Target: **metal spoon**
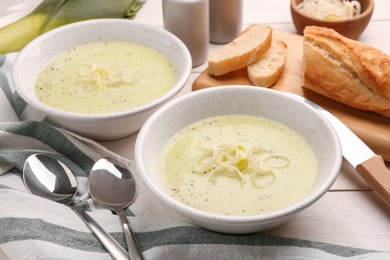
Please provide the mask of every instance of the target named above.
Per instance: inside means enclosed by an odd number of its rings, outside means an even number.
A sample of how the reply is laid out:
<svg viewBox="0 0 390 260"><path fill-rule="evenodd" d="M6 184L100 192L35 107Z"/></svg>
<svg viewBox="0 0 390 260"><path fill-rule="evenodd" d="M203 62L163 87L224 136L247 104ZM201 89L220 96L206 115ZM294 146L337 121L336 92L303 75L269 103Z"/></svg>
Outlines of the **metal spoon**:
<svg viewBox="0 0 390 260"><path fill-rule="evenodd" d="M127 218L123 210L128 207L134 200L137 192L135 181L130 171L122 164L116 160L112 159L103 158L98 160L92 168L89 177L89 187L92 198L98 203L107 208L116 211L120 218L123 227L128 249L130 260L143 259Z"/></svg>
<svg viewBox="0 0 390 260"><path fill-rule="evenodd" d="M81 208L74 204L72 200L76 193L77 189L77 181L73 174L67 166L52 157L42 154L34 154L29 156L25 162L23 170L23 177L25 185L28 191L33 194L56 202L65 203L73 209L81 218L102 243L114 259L128 259L127 252L100 226L83 210Z"/></svg>

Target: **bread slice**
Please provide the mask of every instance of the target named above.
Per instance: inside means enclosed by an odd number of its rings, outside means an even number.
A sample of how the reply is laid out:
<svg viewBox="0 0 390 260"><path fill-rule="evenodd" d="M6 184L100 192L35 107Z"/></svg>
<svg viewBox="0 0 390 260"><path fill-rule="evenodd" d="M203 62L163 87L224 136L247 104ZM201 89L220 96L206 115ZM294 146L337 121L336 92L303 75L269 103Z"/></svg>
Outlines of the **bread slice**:
<svg viewBox="0 0 390 260"><path fill-rule="evenodd" d="M244 68L250 64L260 59L269 48L271 44L272 36L272 28L268 26L256 24L252 24L239 35L236 39L212 53L208 59L209 73L216 76L227 74L229 72Z"/></svg>
<svg viewBox="0 0 390 260"><path fill-rule="evenodd" d="M277 40L273 40L269 49L260 60L249 65L248 64L247 70L249 79L255 86L269 87L276 83L282 73L287 56L287 45L283 41Z"/></svg>
<svg viewBox="0 0 390 260"><path fill-rule="evenodd" d="M314 26L308 26L304 31L304 87L310 89L335 100L356 108L376 112L390 118L390 56L368 45L346 38L335 31L331 29Z"/></svg>

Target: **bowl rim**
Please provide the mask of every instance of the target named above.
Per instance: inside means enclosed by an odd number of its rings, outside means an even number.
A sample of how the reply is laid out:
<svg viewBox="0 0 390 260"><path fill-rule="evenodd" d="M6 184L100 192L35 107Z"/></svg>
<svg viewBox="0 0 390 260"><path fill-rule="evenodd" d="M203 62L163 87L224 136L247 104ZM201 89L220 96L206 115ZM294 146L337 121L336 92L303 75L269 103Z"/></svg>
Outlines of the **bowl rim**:
<svg viewBox="0 0 390 260"><path fill-rule="evenodd" d="M53 29L40 35L27 44L17 55L12 68L11 75L14 85L15 90L22 98L26 102L39 111L49 116L52 116L56 118L80 121L84 120L91 121L107 118L120 118L125 116L138 114L153 108L165 102L177 94L185 85L189 78L192 68L192 61L190 53L185 44L174 34L162 28L132 20L117 18L101 18L97 19L85 20L64 25ZM36 98L26 98L25 91L18 91L21 87L17 70L23 61L26 55L32 47L39 45L42 40L52 37L65 31L70 33L75 27L99 24L110 24L112 23L120 23L147 29L148 31L157 32L166 35L174 41L178 45L178 49L184 54L184 59L183 74L171 88L161 96L143 105L130 109L106 113L90 114L74 112L58 109L41 102Z"/></svg>
<svg viewBox="0 0 390 260"><path fill-rule="evenodd" d="M363 12L356 16L351 19L335 20L337 21L330 20L326 20L311 16L303 12L298 8L297 3L299 1L301 2L305 0L290 0L290 5L293 10L298 14L305 18L305 19L309 19L318 23L323 23L336 25L337 24L341 24L347 22L351 22L364 19L372 15L374 8L374 0L368 0L368 5L367 9L363 11Z"/></svg>
<svg viewBox="0 0 390 260"><path fill-rule="evenodd" d="M135 159L135 163L140 177L146 186L159 200L183 214L192 218L204 221L212 222L217 220L223 223L228 223L238 225L252 224L267 221L273 221L277 219L281 219L293 214L309 206L322 197L329 189L332 186L338 175L342 164L342 156L341 145L336 131L328 120L313 107L299 99L296 94L288 93L266 88L260 88L251 86L239 85L231 85L229 86L219 86L203 89L185 94L165 104L152 114L145 123L139 132L135 144L134 155ZM334 141L335 149L335 155L336 159L329 174L322 184L317 189L306 196L298 202L285 208L257 215L241 216L227 216L203 211L189 206L175 199L157 187L150 177L146 172L142 158L142 145L147 136L149 128L158 118L163 113L178 103L184 102L196 95L206 95L212 92L227 91L236 89L241 89L242 91L267 92L271 92L283 98L289 99L293 102L299 103L319 116L327 127Z"/></svg>

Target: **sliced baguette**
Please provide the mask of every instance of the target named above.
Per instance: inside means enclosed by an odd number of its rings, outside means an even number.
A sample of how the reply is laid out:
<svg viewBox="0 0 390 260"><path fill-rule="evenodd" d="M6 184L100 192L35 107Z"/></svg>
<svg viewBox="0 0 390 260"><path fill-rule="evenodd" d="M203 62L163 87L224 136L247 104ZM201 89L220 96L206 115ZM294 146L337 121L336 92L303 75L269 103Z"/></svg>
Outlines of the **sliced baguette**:
<svg viewBox="0 0 390 260"><path fill-rule="evenodd" d="M260 60L249 65L248 64L247 70L249 79L253 84L257 86L268 87L274 85L279 78L283 70L286 61L287 55L287 45L282 41L277 40L273 40L269 49Z"/></svg>
<svg viewBox="0 0 390 260"><path fill-rule="evenodd" d="M331 29L313 26L308 26L304 31L304 87L312 90L335 100L359 109L372 111L390 118L390 56L370 46L344 37Z"/></svg>
<svg viewBox="0 0 390 260"><path fill-rule="evenodd" d="M210 55L209 60L208 58L209 74L217 76L226 74L229 72L244 68L250 64L260 59L269 48L271 44L272 36L272 27L256 24L252 24L245 30L234 40L230 43L222 47Z"/></svg>

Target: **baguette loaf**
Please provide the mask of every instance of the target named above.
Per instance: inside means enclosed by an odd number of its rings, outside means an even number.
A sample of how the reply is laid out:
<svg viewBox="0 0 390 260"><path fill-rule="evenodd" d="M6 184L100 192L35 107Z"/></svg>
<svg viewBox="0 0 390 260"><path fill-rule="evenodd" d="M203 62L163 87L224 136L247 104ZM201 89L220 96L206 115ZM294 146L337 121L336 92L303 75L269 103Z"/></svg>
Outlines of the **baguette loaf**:
<svg viewBox="0 0 390 260"><path fill-rule="evenodd" d="M390 117L390 56L370 46L347 38L339 34L331 29L313 26L308 26L304 31L304 87L312 90L330 98L356 108L371 111Z"/></svg>
<svg viewBox="0 0 390 260"><path fill-rule="evenodd" d="M287 45L282 41L277 40L273 40L269 49L260 60L249 65L248 64L247 70L249 79L255 86L269 87L276 83L280 76L283 70L287 55Z"/></svg>
<svg viewBox="0 0 390 260"><path fill-rule="evenodd" d="M216 76L227 74L229 72L244 68L250 64L260 59L269 48L271 44L272 36L272 27L256 24L252 24L239 35L236 39L212 53L208 59L209 73Z"/></svg>

